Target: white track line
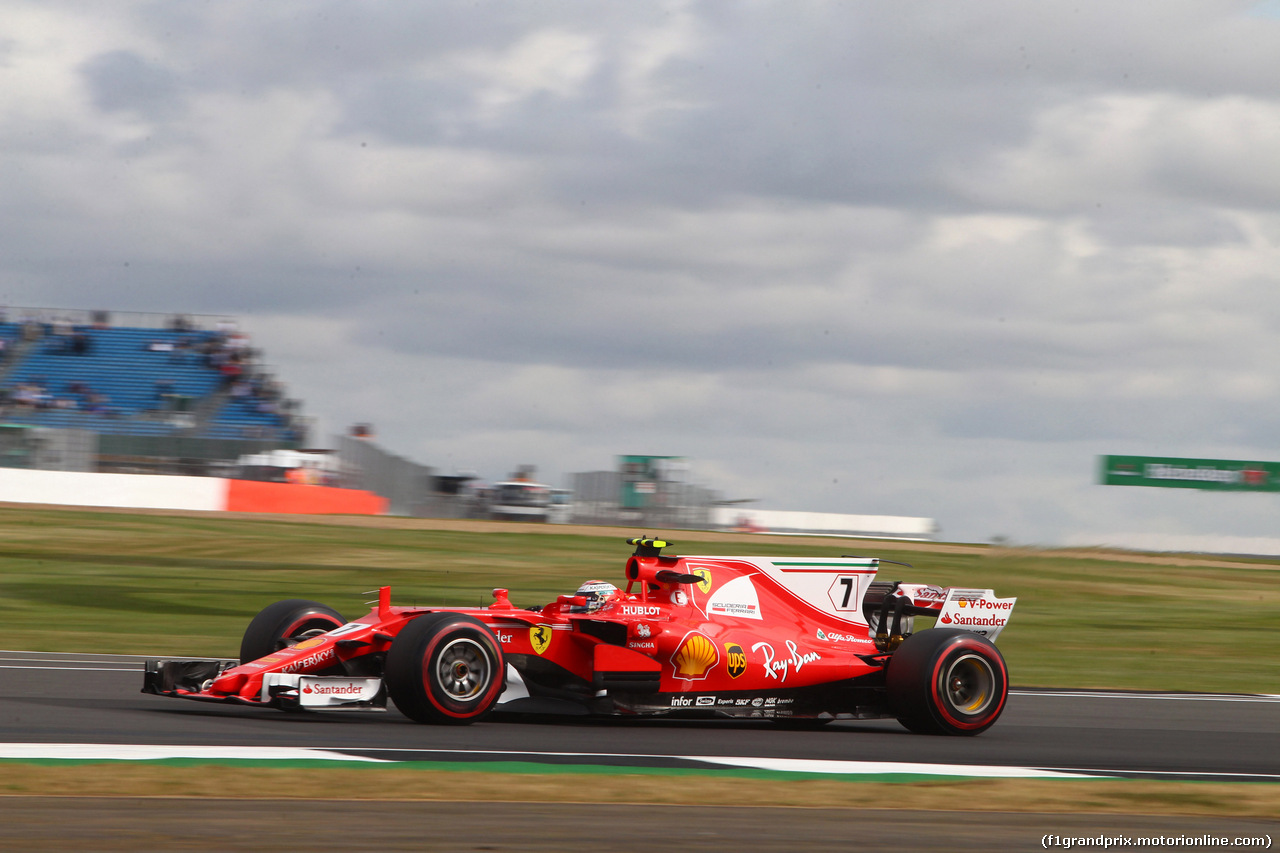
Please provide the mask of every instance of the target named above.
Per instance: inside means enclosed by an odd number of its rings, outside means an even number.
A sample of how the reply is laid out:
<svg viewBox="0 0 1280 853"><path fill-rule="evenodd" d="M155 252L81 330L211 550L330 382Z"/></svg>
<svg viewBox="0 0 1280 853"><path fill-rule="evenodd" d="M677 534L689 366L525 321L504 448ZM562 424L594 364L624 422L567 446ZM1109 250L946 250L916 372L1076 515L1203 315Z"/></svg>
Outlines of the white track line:
<svg viewBox="0 0 1280 853"><path fill-rule="evenodd" d="M730 766L784 772L849 775L876 775L895 774L998 778L1079 779L1083 777L1100 778L1093 775L1068 771L1011 766L965 765L903 762L853 761L806 759L726 757L704 756L682 756L692 760Z"/></svg>
<svg viewBox="0 0 1280 853"><path fill-rule="evenodd" d="M346 754L332 749L307 748L209 746L162 746L158 745L33 743L29 744L0 744L0 759L21 760L103 760L152 761L170 759L291 761L301 760L322 760L393 764L399 761ZM664 756L643 755L644 758L668 758L723 766L784 772L858 776L863 775L911 775L1000 778L1080 779L1085 774L1023 767L930 764L903 762L850 761L682 755ZM490 751L476 751L487 755L508 756L513 760L546 757L615 758L628 756L608 753L545 753ZM449 753L453 750L406 750L389 751Z"/></svg>

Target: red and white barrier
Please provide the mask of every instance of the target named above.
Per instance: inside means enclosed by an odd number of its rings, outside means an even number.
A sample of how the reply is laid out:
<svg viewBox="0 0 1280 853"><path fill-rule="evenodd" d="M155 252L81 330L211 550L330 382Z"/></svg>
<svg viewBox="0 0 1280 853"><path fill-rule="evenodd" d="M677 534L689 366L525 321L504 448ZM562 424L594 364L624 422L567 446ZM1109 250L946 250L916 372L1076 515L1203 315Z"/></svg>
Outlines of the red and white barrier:
<svg viewBox="0 0 1280 853"><path fill-rule="evenodd" d="M321 486L258 482L206 477L88 473L0 468L0 502L26 503L94 507L306 514L348 514L371 515L386 514L388 500L370 492Z"/></svg>

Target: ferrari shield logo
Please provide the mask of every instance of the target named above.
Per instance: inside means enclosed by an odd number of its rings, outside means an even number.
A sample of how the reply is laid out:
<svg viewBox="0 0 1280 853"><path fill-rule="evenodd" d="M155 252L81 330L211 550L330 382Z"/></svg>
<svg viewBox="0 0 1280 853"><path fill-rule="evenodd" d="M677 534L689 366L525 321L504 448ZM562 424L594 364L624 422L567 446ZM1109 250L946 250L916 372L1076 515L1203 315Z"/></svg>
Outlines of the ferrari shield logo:
<svg viewBox="0 0 1280 853"><path fill-rule="evenodd" d="M551 642L553 633L551 627L547 625L536 625L530 629L529 634L530 638L530 642L534 650L538 655L542 655L547 649Z"/></svg>
<svg viewBox="0 0 1280 853"><path fill-rule="evenodd" d="M702 579L697 583L697 587L705 594L709 592L712 584L712 576L709 569L701 568L692 570L692 574Z"/></svg>

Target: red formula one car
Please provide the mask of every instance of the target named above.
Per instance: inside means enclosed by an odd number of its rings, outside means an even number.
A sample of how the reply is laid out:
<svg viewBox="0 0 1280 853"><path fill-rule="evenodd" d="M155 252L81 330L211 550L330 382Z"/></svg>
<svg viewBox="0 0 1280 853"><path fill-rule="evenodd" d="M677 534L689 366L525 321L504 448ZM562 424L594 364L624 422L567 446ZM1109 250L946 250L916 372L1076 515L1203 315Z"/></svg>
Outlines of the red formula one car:
<svg viewBox="0 0 1280 853"><path fill-rule="evenodd" d="M500 588L487 608L394 607L385 586L373 611L351 623L323 604L295 599L271 604L252 620L243 637L239 661L151 660L146 665L143 692L188 699L292 709L385 709L388 695L403 714L422 723L470 724L493 712L841 719L895 718L916 733L972 735L991 727L1004 709L1009 684L1005 662L993 642L1009 618L1016 599L995 599L992 591L875 580L881 561L873 558L676 557L661 553L669 542L632 538L635 550L625 566L626 588L595 580L543 607L517 608ZM913 619L934 616L937 626L912 633Z"/></svg>

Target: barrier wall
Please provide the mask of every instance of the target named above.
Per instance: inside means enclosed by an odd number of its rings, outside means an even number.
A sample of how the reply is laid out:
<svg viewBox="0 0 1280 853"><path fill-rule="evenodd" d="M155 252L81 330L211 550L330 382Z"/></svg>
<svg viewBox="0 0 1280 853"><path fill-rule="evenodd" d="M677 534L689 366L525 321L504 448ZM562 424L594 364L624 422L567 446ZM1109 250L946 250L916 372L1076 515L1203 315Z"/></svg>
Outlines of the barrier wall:
<svg viewBox="0 0 1280 853"><path fill-rule="evenodd" d="M228 485L225 510L239 512L314 514L344 514L377 515L386 513L388 504L386 499L367 491L311 485L301 485L235 480L225 480Z"/></svg>
<svg viewBox="0 0 1280 853"><path fill-rule="evenodd" d="M218 478L131 474L106 474L0 468L0 502L28 503L92 507L286 513L297 514L385 514L387 507L386 500L370 492L329 487L243 481Z"/></svg>
<svg viewBox="0 0 1280 853"><path fill-rule="evenodd" d="M827 535L918 540L932 539L937 533L937 525L932 518L762 510L737 507L718 507L715 511L715 520L719 526L731 529L741 529L764 533L813 535Z"/></svg>

